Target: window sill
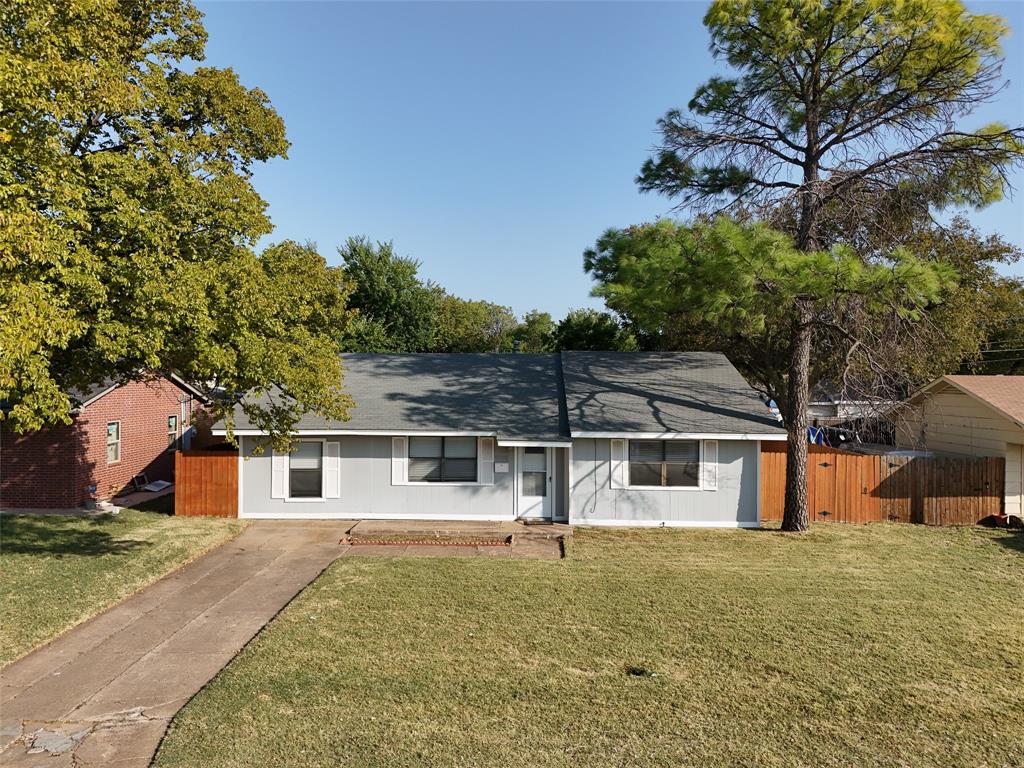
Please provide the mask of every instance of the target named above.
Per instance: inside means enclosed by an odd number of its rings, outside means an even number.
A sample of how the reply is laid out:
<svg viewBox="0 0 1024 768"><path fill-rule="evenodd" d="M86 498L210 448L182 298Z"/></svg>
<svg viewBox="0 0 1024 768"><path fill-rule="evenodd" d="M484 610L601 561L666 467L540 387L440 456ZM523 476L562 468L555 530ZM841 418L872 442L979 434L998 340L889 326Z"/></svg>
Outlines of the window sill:
<svg viewBox="0 0 1024 768"><path fill-rule="evenodd" d="M700 485L694 486L652 486L628 485L623 489L628 490L659 491L699 491L704 490Z"/></svg>
<svg viewBox="0 0 1024 768"><path fill-rule="evenodd" d="M328 500L324 497L286 497L283 501L290 503L313 502L324 502Z"/></svg>
<svg viewBox="0 0 1024 768"><path fill-rule="evenodd" d="M488 484L475 481L407 481L403 484L408 486L431 487L488 487L493 484Z"/></svg>

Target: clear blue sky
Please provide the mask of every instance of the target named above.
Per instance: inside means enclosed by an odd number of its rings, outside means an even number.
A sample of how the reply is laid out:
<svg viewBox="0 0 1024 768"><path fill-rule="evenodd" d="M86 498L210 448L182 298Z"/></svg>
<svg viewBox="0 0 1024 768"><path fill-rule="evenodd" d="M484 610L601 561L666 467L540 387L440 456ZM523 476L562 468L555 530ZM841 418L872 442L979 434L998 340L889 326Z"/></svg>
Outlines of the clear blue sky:
<svg viewBox="0 0 1024 768"><path fill-rule="evenodd" d="M582 252L607 228L649 220L670 210L667 199L638 193L632 180L655 140L655 120L672 106L685 106L696 86L721 68L711 60L701 19L707 3L489 3L393 3L201 2L209 35L208 64L234 67L246 85L264 89L285 121L292 146L288 158L257 169L255 181L276 227L273 239L313 240L333 264L339 261L335 248L352 234L393 241L398 251L422 261L421 273L458 295L509 305L519 314L536 307L559 317L572 307L601 305L589 296L591 284L582 269ZM977 125L996 120L1024 125L1024 2L972 3L972 8L1005 16L1017 32L1006 44L1006 76L1013 82L995 106L978 113ZM1018 197L971 216L978 226L1024 246L1024 175L1017 176ZM1024 275L1024 264L1011 270Z"/></svg>

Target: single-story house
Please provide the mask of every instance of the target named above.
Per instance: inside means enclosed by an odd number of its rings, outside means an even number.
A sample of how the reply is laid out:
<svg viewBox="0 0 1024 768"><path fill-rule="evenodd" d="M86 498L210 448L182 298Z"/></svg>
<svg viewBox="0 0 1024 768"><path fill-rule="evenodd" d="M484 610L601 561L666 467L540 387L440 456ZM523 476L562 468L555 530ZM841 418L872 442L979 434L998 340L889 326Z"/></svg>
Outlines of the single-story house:
<svg viewBox="0 0 1024 768"><path fill-rule="evenodd" d="M1004 512L1009 515L1024 517L1024 376L982 375L947 375L935 380L908 399L896 422L896 442L899 447L924 450L947 455L1005 457Z"/></svg>
<svg viewBox="0 0 1024 768"><path fill-rule="evenodd" d="M148 481L173 479L175 448L188 448L196 432L194 415L206 402L201 393L179 379L155 376L126 382L106 381L88 389L68 391L74 405L71 424L53 426L23 434L15 434L0 420L0 509L30 508L34 509L75 508L94 500L106 500L133 488L133 478L144 474Z"/></svg>
<svg viewBox="0 0 1024 768"><path fill-rule="evenodd" d="M242 518L477 520L541 519L593 525L758 527L760 440L785 440L785 433L758 396L723 355L714 353L635 353L565 352L558 354L348 354L343 356L344 388L356 402L347 422L330 422L309 414L297 423L297 443L289 454L257 450L267 436L236 410L234 428L240 446L238 511ZM223 423L213 433L225 434Z"/></svg>

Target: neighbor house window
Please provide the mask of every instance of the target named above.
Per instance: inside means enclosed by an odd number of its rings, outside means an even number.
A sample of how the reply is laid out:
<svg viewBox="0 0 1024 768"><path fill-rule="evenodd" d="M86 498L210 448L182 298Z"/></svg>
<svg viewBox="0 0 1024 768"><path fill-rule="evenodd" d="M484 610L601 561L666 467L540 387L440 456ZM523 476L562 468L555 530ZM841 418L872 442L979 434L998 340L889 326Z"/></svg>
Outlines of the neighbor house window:
<svg viewBox="0 0 1024 768"><path fill-rule="evenodd" d="M173 451L177 447L178 433L178 417L173 415L168 417L167 424L168 450Z"/></svg>
<svg viewBox="0 0 1024 768"><path fill-rule="evenodd" d="M115 464L120 462L121 458L121 445L120 422L116 421L107 423L107 435L106 439L107 459L107 464Z"/></svg>
<svg viewBox="0 0 1024 768"><path fill-rule="evenodd" d="M477 482L477 440L473 437L410 437L409 444L408 481L413 482Z"/></svg>
<svg viewBox="0 0 1024 768"><path fill-rule="evenodd" d="M318 441L297 442L289 456L289 496L293 498L321 498L323 491L323 443Z"/></svg>
<svg viewBox="0 0 1024 768"><path fill-rule="evenodd" d="M699 487L700 441L678 440L637 441L630 440L629 445L629 484L633 486L677 487Z"/></svg>

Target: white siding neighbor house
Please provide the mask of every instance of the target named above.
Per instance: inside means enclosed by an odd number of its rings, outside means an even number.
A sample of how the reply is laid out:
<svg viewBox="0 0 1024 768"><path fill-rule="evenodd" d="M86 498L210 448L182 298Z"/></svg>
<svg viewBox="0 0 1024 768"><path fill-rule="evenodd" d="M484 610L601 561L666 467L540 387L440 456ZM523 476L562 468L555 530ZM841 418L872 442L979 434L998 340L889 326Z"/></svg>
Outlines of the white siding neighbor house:
<svg viewBox="0 0 1024 768"><path fill-rule="evenodd" d="M935 380L907 401L905 410L897 424L897 446L962 456L984 456L1005 457L1005 514L1024 517L1024 376L947 375Z"/></svg>
<svg viewBox="0 0 1024 768"><path fill-rule="evenodd" d="M290 454L259 450L267 437L238 410L233 421L240 448L239 517L251 518L471 520L548 520L590 525L754 527L759 526L760 440L785 440L785 433L760 399L723 355L712 353L628 353L568 352L557 354L348 354L343 357L344 388L356 402L347 422L328 422L310 414L297 424L297 442ZM214 434L226 434L223 425L215 425Z"/></svg>

